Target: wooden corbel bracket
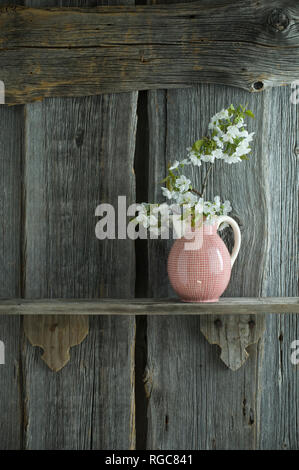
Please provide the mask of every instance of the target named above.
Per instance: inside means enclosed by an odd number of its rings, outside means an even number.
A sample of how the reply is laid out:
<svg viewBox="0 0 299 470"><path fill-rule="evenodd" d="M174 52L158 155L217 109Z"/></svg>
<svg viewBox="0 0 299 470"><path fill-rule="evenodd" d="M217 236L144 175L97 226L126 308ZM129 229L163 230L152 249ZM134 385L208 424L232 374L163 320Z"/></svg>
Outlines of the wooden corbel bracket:
<svg viewBox="0 0 299 470"><path fill-rule="evenodd" d="M257 343L263 337L266 326L266 316L262 314L258 315L229 315L224 317L217 315L203 316L200 320L200 329L209 343L218 345L221 349L220 358L229 369L236 371L245 363L249 356L247 349L250 345Z"/></svg>
<svg viewBox="0 0 299 470"><path fill-rule="evenodd" d="M200 83L218 83L240 87L249 91L261 91L267 87L289 84L299 78L299 3L295 0L226 1L221 0L214 4L207 0L173 5L117 6L86 8L50 8L38 9L16 6L0 7L0 80L4 83L6 91L5 97L6 103L12 105L40 100L46 97L95 95L105 93L150 89L188 87Z"/></svg>
<svg viewBox="0 0 299 470"><path fill-rule="evenodd" d="M72 315L44 315L40 316L32 315L25 316L24 321L24 332L32 346L38 346L43 349L43 353L42 358L49 368L56 372L62 369L70 361L70 348L79 345L87 337L89 330L89 321L88 316L73 316Z"/></svg>

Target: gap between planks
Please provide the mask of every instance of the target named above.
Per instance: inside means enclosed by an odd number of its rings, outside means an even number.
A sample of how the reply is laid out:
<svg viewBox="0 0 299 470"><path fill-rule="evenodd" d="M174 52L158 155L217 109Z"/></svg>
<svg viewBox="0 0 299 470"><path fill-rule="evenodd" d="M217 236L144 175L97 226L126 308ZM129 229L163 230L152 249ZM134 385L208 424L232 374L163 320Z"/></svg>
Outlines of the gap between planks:
<svg viewBox="0 0 299 470"><path fill-rule="evenodd" d="M44 299L40 300L10 299L6 299L0 300L0 314L9 315L53 315L57 314L70 315L180 315L233 314L277 313L275 314L288 313L299 314L299 297L269 297L265 298L222 298L219 302L211 303L184 303L177 299L95 299L91 300L81 299Z"/></svg>

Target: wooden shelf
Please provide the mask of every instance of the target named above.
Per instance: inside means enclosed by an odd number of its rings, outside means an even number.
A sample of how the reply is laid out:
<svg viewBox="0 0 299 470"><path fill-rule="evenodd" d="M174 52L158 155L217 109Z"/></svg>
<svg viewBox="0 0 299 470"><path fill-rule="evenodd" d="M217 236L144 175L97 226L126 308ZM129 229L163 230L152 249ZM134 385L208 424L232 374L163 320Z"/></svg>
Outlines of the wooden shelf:
<svg viewBox="0 0 299 470"><path fill-rule="evenodd" d="M51 315L55 314L74 315L190 315L213 314L238 314L271 313L295 313L299 314L299 297L270 297L266 298L223 298L217 303L184 303L177 299L95 299L91 300L85 299L51 299L35 300L13 299L0 300L0 314L7 315Z"/></svg>

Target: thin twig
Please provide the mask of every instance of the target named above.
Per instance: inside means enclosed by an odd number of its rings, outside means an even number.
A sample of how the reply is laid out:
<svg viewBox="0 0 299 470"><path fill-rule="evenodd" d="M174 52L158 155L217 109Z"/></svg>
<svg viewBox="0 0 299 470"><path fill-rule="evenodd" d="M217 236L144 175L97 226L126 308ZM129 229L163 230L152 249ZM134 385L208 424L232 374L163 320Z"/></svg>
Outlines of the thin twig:
<svg viewBox="0 0 299 470"><path fill-rule="evenodd" d="M211 164L206 174L203 184L201 193L199 195L201 196L199 197L203 197L206 187L209 175L211 171L213 166Z"/></svg>
<svg viewBox="0 0 299 470"><path fill-rule="evenodd" d="M198 195L199 196L201 196L201 193L198 191L192 188L190 191Z"/></svg>

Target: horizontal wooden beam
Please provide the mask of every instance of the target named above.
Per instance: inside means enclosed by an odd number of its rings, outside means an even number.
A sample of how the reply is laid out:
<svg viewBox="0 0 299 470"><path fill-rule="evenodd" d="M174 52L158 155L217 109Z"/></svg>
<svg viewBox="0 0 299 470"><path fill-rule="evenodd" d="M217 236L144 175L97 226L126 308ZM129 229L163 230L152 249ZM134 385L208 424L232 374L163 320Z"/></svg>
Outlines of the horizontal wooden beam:
<svg viewBox="0 0 299 470"><path fill-rule="evenodd" d="M287 84L299 78L299 4L296 0L216 1L204 0L185 4L142 6L120 6L85 8L54 8L36 9L17 6L0 8L0 80L4 82L6 90L6 104L17 104L40 100L46 97L95 95L102 93L163 88L186 87L201 83L218 83L236 86L249 91L260 91L268 87Z"/></svg>
<svg viewBox="0 0 299 470"><path fill-rule="evenodd" d="M273 297L271 298L221 298L218 303L184 303L176 299L106 299L92 300L60 299L26 300L20 299L0 300L0 314L11 315L53 315L57 314L70 315L174 315L231 314L278 313L295 313L299 314L299 297L284 298Z"/></svg>

